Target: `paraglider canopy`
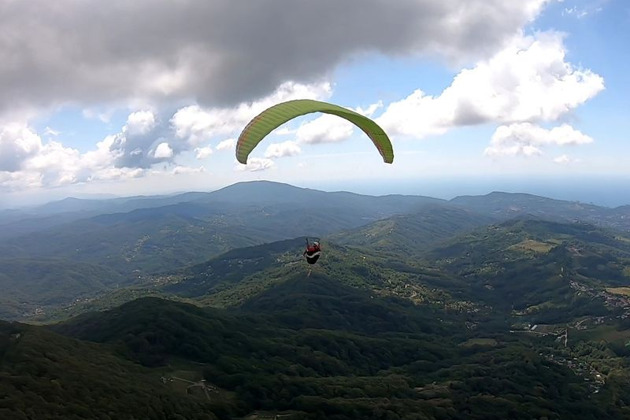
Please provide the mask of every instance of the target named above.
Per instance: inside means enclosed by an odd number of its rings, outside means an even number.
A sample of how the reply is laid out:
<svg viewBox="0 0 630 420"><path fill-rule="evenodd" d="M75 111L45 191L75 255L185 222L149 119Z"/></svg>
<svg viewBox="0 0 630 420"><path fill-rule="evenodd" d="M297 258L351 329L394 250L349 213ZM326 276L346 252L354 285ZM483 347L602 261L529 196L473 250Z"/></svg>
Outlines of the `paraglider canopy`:
<svg viewBox="0 0 630 420"><path fill-rule="evenodd" d="M369 118L354 111L329 103L305 99L284 102L273 106L265 110L249 122L240 135L236 147L236 158L240 163L245 164L250 153L271 131L290 120L303 115L316 112L328 113L346 119L361 129L371 139L386 163L392 163L394 157L392 144L384 130L375 122Z"/></svg>
<svg viewBox="0 0 630 420"><path fill-rule="evenodd" d="M321 255L321 250L319 240L315 240L311 242L306 237L306 248L303 254L309 264L315 264Z"/></svg>

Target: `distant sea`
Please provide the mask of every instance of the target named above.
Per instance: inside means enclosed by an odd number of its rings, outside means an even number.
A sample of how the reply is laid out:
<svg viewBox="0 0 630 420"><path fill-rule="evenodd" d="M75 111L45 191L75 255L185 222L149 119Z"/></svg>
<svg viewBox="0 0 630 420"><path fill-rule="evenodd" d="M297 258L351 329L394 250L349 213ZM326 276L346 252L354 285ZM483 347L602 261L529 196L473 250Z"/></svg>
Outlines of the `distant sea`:
<svg viewBox="0 0 630 420"><path fill-rule="evenodd" d="M483 195L496 191L516 193L527 193L555 199L594 204L607 207L615 207L625 205L630 205L630 178L610 177L578 177L574 178L560 177L543 178L539 177L507 177L503 178L489 177L447 178L420 179L401 181L384 181L376 182L354 181L345 181L341 183L330 183L318 185L302 185L308 187L321 189L327 191L337 191L342 190L371 195L402 194L427 196L449 200L455 197L463 195Z"/></svg>

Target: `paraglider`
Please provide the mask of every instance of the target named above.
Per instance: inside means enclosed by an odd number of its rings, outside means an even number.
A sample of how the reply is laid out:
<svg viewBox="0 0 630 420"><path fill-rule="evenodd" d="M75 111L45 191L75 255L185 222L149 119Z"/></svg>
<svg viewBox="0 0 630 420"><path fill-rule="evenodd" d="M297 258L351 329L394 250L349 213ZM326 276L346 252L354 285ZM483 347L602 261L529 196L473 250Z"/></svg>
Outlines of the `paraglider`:
<svg viewBox="0 0 630 420"><path fill-rule="evenodd" d="M236 147L236 159L243 164L247 164L248 156L252 151L268 134L281 125L296 117L315 112L320 112L338 116L349 121L361 129L372 141L381 155L385 163L392 163L394 157L392 145L387 135L379 125L369 118L356 112L337 105L324 102L306 99L293 100L277 104L265 110L249 122L240 135Z"/></svg>
<svg viewBox="0 0 630 420"><path fill-rule="evenodd" d="M303 254L304 258L305 257L307 262L312 265L316 263L319 258L321 254L321 249L320 244L318 240L312 241L314 242L309 242L308 237L306 240L306 248Z"/></svg>
<svg viewBox="0 0 630 420"><path fill-rule="evenodd" d="M251 120L242 131L237 141L236 148L236 157L239 163L246 164L250 154L263 139L275 129L287 122L302 115L318 112L335 115L345 119L359 128L370 138L385 162L391 164L394 158L393 148L390 139L381 127L373 120L352 110L330 103L307 99L301 99L279 103L268 108ZM311 242L306 238L306 248L303 254L307 262L311 265L315 264L321 256L321 248L318 240Z"/></svg>

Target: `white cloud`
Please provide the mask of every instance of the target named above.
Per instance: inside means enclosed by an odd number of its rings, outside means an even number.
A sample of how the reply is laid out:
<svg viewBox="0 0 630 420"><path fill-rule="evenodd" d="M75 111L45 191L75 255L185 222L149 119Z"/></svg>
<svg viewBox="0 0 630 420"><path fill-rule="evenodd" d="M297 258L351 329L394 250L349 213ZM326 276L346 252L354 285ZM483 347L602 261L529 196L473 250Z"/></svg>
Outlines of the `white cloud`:
<svg viewBox="0 0 630 420"><path fill-rule="evenodd" d="M569 8L565 8L562 13L563 17L565 15L569 15L574 16L579 19L583 18L589 15L589 11L585 9L579 9L575 6Z"/></svg>
<svg viewBox="0 0 630 420"><path fill-rule="evenodd" d="M217 144L217 150L223 151L228 150L232 150L236 149L236 139L227 139L222 141Z"/></svg>
<svg viewBox="0 0 630 420"><path fill-rule="evenodd" d="M301 153L301 149L297 143L292 141L287 141L280 143L274 143L270 144L267 148L264 157L270 159L284 157L293 156L297 155Z"/></svg>
<svg viewBox="0 0 630 420"><path fill-rule="evenodd" d="M539 156L543 154L542 150L538 147L528 144L520 144L516 143L516 144L503 145L502 147L491 147L486 148L484 154L491 157L518 156L524 156L528 157L535 156Z"/></svg>
<svg viewBox="0 0 630 420"><path fill-rule="evenodd" d="M583 4L579 6L575 5L570 7L565 7L562 12L562 16L571 16L576 18L581 19L594 15L603 11L604 7L611 0L589 0L587 4Z"/></svg>
<svg viewBox="0 0 630 420"><path fill-rule="evenodd" d="M196 148L195 150L196 154L196 158L200 160L209 157L213 152L212 148L209 146L205 146L207 147Z"/></svg>
<svg viewBox="0 0 630 420"><path fill-rule="evenodd" d="M96 149L82 154L78 150L65 146L59 141L42 142L40 137L28 126L3 127L0 133L0 157L5 157L13 164L0 166L0 188L11 190L44 187L56 187L71 184L106 179L121 179L143 175L143 170L137 168L115 168L114 164L121 152L111 149L117 136L109 136L97 144Z"/></svg>
<svg viewBox="0 0 630 420"><path fill-rule="evenodd" d="M554 163L556 163L560 165L565 165L576 164L581 162L581 159L572 158L569 156L565 154L563 154L553 159Z"/></svg>
<svg viewBox="0 0 630 420"><path fill-rule="evenodd" d="M143 168L125 168L127 167L119 168L111 166L94 172L92 176L88 179L89 181L104 180L122 180L126 179L139 178L145 175L147 171Z"/></svg>
<svg viewBox="0 0 630 420"><path fill-rule="evenodd" d="M372 117L376 111L382 108L383 108L383 103L382 101L378 101L377 103L369 105L368 108L364 109L362 107L358 107L354 110L360 114L364 115L368 117Z"/></svg>
<svg viewBox="0 0 630 420"><path fill-rule="evenodd" d="M236 167L237 170L242 171L249 171L253 172L262 171L274 168L275 166L274 162L270 159L249 157L246 165L238 164Z"/></svg>
<svg viewBox="0 0 630 420"><path fill-rule="evenodd" d="M171 124L177 137L185 140L194 145L212 137L240 132L252 118L269 107L278 103L294 99L320 99L327 98L331 93L331 85L326 82L311 84L302 84L290 82L285 82L271 95L251 103L242 103L236 107L214 108L203 108L198 105L185 107L177 111L171 120Z"/></svg>
<svg viewBox="0 0 630 420"><path fill-rule="evenodd" d="M237 141L236 139L228 139L221 141L216 147L217 151L235 150L236 145Z"/></svg>
<svg viewBox="0 0 630 420"><path fill-rule="evenodd" d="M389 104L386 111L375 121L391 136L401 135L421 138L428 136L441 134L445 132L454 125L452 105L443 100L426 94L420 90L416 90L406 98L400 101Z"/></svg>
<svg viewBox="0 0 630 420"><path fill-rule="evenodd" d="M178 165L173 168L171 172L173 175L186 174L197 173L201 173L205 172L205 167L202 166L198 167L191 167Z"/></svg>
<svg viewBox="0 0 630 420"><path fill-rule="evenodd" d="M124 167L149 169L154 164L165 161L172 163L173 159L182 152L195 149L192 145L173 139L173 134L167 120L159 117L152 111L143 110L130 113L125 124L119 132L110 136L109 147L111 153L116 155L115 166L120 168Z"/></svg>
<svg viewBox="0 0 630 420"><path fill-rule="evenodd" d="M274 134L280 136L292 135L296 133L296 129L289 126L282 126L274 130Z"/></svg>
<svg viewBox="0 0 630 420"><path fill-rule="evenodd" d="M324 114L316 118L301 125L296 131L295 137L299 143L312 144L338 142L346 140L352 135L354 126L346 120L333 115Z"/></svg>
<svg viewBox="0 0 630 420"><path fill-rule="evenodd" d="M494 157L501 156L513 156L518 155L531 156L543 154L541 148L550 145L562 146L587 144L593 142L592 138L565 124L553 128L549 130L530 123L518 123L505 126L499 126L492 137L490 146L484 152L485 155Z"/></svg>
<svg viewBox="0 0 630 420"><path fill-rule="evenodd" d="M175 131L175 135L179 138L185 139L192 144L197 144L214 135L232 131L234 128L227 126L231 124L223 118L227 116L217 112L212 112L204 110L198 105L193 105L181 109L177 111L171 120L171 123Z"/></svg>
<svg viewBox="0 0 630 420"><path fill-rule="evenodd" d="M153 154L156 159L167 159L172 157L173 155L173 150L169 145L167 142L161 142L156 148Z"/></svg>
<svg viewBox="0 0 630 420"><path fill-rule="evenodd" d="M80 180L81 174L81 157L79 152L75 149L64 147L61 143L55 142L50 142L43 146L38 154L26 162L25 169L31 172L41 173L42 184L56 186L74 183Z"/></svg>
<svg viewBox="0 0 630 420"><path fill-rule="evenodd" d="M389 104L378 121L390 134L417 137L440 134L456 126L487 123L506 124L505 133L496 132L486 154L537 155L550 145L581 144L593 140L569 127L554 133L554 142L539 140L545 136L533 128L517 128L514 123L554 122L604 89L602 77L566 62L562 35L544 32L528 38L518 34L551 0L443 0L414 0L395 6L383 0L357 0L290 3L274 0L244 8L234 6L233 0L156 2L114 0L98 10L84 2L71 2L60 8L48 1L8 2L0 15L0 85L5 88L0 96L0 118L27 110L31 119L38 115L34 110L59 110L65 105L81 108L84 116L110 122L123 109L133 110L122 128L86 153L64 145L61 133L50 130L43 131L46 142L26 123L0 126L0 187L48 186L108 179L122 179L149 175L157 162L167 163L160 166L182 172L189 170L174 164L181 152L194 152L199 160L209 156L217 140L237 135L254 116L273 104L292 99L305 98L325 100L333 94L329 79L337 65L366 52L400 57L423 55L468 65L441 94L432 96L418 90L402 100ZM268 145L264 159L252 158L244 170L263 170L273 168L272 158L298 154L302 144L343 141L352 135L354 126L336 116L322 116L298 126L282 126L274 134L292 134L293 141ZM380 102L356 110L372 117L384 108ZM215 149L234 151L235 138L220 141ZM103 25L94 25L84 18L88 12ZM374 21L382 22L374 32ZM325 32L318 22L326 21Z"/></svg>
<svg viewBox="0 0 630 420"><path fill-rule="evenodd" d="M0 128L0 171L6 171L11 172L18 171L26 160L38 154L42 147L41 138L33 131L29 127L19 124L13 124Z"/></svg>
<svg viewBox="0 0 630 420"><path fill-rule="evenodd" d="M565 51L561 33L540 33L530 37L517 37L505 48L489 59L479 62L472 68L463 70L456 76L451 85L438 96L430 96L419 90L402 100L389 105L383 115L377 120L389 134L420 138L443 133L452 127L492 122L507 123L523 121L555 121L591 98L604 89L603 78L587 69L578 69L565 61Z"/></svg>
<svg viewBox="0 0 630 420"><path fill-rule="evenodd" d="M150 111L138 111L131 113L128 117L126 125L122 130L130 135L145 135L154 129L156 125L156 121L154 113Z"/></svg>
<svg viewBox="0 0 630 420"><path fill-rule="evenodd" d="M101 180L125 179L150 175L155 164L162 161L173 164L176 156L184 151L194 151L197 159L204 159L214 152L210 146L194 147L194 142L177 142L177 136L172 130L174 125L159 125L157 115L152 111L141 110L130 113L125 124L118 133L110 135L96 145L95 149L82 153L74 148L64 146L60 135L55 135L55 141L44 143L38 134L29 126L22 124L7 125L0 128L0 188L7 189L59 186ZM235 115L229 130L241 129L252 115L270 105L279 98L290 99L297 95L316 97L326 94L331 90L328 84L308 86L289 83L267 98L252 104L244 104L232 110L227 108L218 110L220 116ZM274 166L270 159L254 159L245 169L251 171L265 170ZM217 150L234 150L237 139L229 138L218 143ZM295 147L285 145L271 152L275 155L295 153ZM202 127L219 130L209 133L209 137L225 131L216 124ZM173 173L190 172L199 169L176 166ZM190 133L200 132L193 123Z"/></svg>
<svg viewBox="0 0 630 420"><path fill-rule="evenodd" d="M558 156L552 160L558 164L565 165L573 161L572 160L569 156L568 156L565 154Z"/></svg>
<svg viewBox="0 0 630 420"><path fill-rule="evenodd" d="M50 127L46 127L44 131L44 134L48 136L55 137L59 136L61 133L61 132Z"/></svg>
<svg viewBox="0 0 630 420"><path fill-rule="evenodd" d="M122 105L190 100L200 104L233 104L266 96L287 80L306 83L326 77L347 58L367 51L389 55L430 54L456 61L478 59L499 47L520 28L533 20L549 0L445 0L438 2L431 0L404 1L396 4L381 0L361 0L302 2L272 0L240 6L232 0L192 0L186 1L112 0L95 8L91 2L78 1L66 2L62 8L50 0L4 1L0 21L0 63L0 84L3 88L0 104L0 113L17 108L54 108L64 104L76 104L80 107L101 106L105 103Z"/></svg>
<svg viewBox="0 0 630 420"><path fill-rule="evenodd" d="M19 190L27 188L35 188L41 186L41 181L40 177L41 175L35 172L4 172L0 171L0 189L4 189L10 191Z"/></svg>

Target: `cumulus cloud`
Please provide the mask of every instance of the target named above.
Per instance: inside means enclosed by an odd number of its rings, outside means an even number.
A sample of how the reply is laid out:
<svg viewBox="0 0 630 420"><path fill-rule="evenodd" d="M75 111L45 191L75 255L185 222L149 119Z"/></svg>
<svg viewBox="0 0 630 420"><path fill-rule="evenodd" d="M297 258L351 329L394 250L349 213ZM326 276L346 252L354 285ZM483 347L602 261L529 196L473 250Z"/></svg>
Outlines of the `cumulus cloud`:
<svg viewBox="0 0 630 420"><path fill-rule="evenodd" d="M474 67L462 70L454 79L451 85L438 96L430 96L419 90L402 100L389 105L377 121L390 133L420 138L430 135L440 134L455 126L473 125L491 122L508 123L523 121L555 121L591 98L604 89L603 78L587 69L576 68L566 61L562 35L557 33L540 33L534 36L515 37L511 44L487 60L480 61Z"/></svg>
<svg viewBox="0 0 630 420"><path fill-rule="evenodd" d="M28 127L18 124L13 124L8 126L0 128L0 171L4 171L11 172L18 171L26 160L34 156L41 150L42 146L41 138Z"/></svg>
<svg viewBox="0 0 630 420"><path fill-rule="evenodd" d="M221 115L204 110L199 105L191 105L177 111L171 120L172 125L178 138L183 138L193 144L198 144L217 131L219 131L225 126L225 122L220 119Z"/></svg>
<svg viewBox="0 0 630 420"><path fill-rule="evenodd" d="M381 102L356 110L371 117L382 111L378 121L390 134L418 137L443 133L452 127L493 122L506 126L496 132L486 154L496 156L510 154L539 155L564 134L581 144L576 132L556 132L554 141L542 141L536 126L518 128L515 123L554 122L604 89L602 77L566 62L562 35L544 32L527 38L519 33L551 0L527 0L509 2L502 0L401 0L362 0L303 2L270 0L241 7L232 0L197 0L161 2L113 0L98 9L86 2L65 2L62 8L50 1L37 0L4 2L0 20L0 122L11 112L46 108L55 110L66 104L82 109L85 116L108 122L122 106L131 111L124 126L86 153L63 145L62 133L46 130L47 143L27 124L0 124L0 185L61 185L66 183L149 175L154 164L163 162L167 168L180 168L176 158L183 152L193 152L199 160L210 155L218 139L234 136L259 112L278 102L299 98L326 99L333 93L329 79L335 67L357 53L376 52L394 56L425 54L468 65L440 95L432 96L418 90L402 100L384 106ZM325 115L290 129L284 127L275 132L293 135L292 141L268 145L264 159L254 158L240 170L265 170L273 167L272 158L299 154L301 145L343 141L352 135L354 126L340 118ZM217 143L216 151L234 151L234 137Z"/></svg>
<svg viewBox="0 0 630 420"><path fill-rule="evenodd" d="M386 111L375 121L389 134L393 136L400 135L421 138L431 135L437 135L445 132L454 125L452 106L440 98L427 95L422 90L417 90L401 101L394 102L388 105Z"/></svg>
<svg viewBox="0 0 630 420"><path fill-rule="evenodd" d="M106 102L120 104L192 99L205 106L212 104L234 104L267 95L287 80L308 83L319 80L349 56L370 51L396 55L422 53L439 55L451 60L479 58L500 47L516 30L534 19L548 0L505 1L501 0L405 0L393 3L386 0L362 0L302 2L272 0L242 4L233 0L191 0L187 1L113 0L96 7L91 2L67 1L62 5L46 0L4 2L0 16L0 80L0 113L20 107L50 107L71 103L85 107Z"/></svg>
<svg viewBox="0 0 630 420"><path fill-rule="evenodd" d="M237 141L236 139L227 139L218 143L216 147L216 149L220 151L233 150L235 149Z"/></svg>
<svg viewBox="0 0 630 420"><path fill-rule="evenodd" d="M167 142L161 142L156 148L153 154L156 159L167 159L172 157L173 155L173 150L169 145Z"/></svg>
<svg viewBox="0 0 630 420"><path fill-rule="evenodd" d="M358 107L354 110L360 114L364 115L368 117L372 117L376 111L382 108L383 107L383 103L382 101L378 101L377 103L369 105L367 108Z"/></svg>
<svg viewBox="0 0 630 420"><path fill-rule="evenodd" d="M271 159L263 158L249 157L246 165L239 164L236 168L240 171L247 171L254 172L267 170L275 167L275 163Z"/></svg>
<svg viewBox="0 0 630 420"><path fill-rule="evenodd" d="M0 190L9 190L9 191L27 188L37 187L41 185L40 174L32 172L6 172L0 171Z"/></svg>
<svg viewBox="0 0 630 420"><path fill-rule="evenodd" d="M201 173L205 172L205 167L202 166L198 167L193 167L185 166L177 165L179 166L175 166L171 171L171 174L176 175L182 174Z"/></svg>
<svg viewBox="0 0 630 420"><path fill-rule="evenodd" d="M110 151L117 156L114 165L117 167L133 167L148 168L158 160L162 158L156 156L155 151L159 144L163 142L164 139L150 133L143 135L133 135L121 132L114 135L110 136L111 140L109 143Z"/></svg>
<svg viewBox="0 0 630 420"><path fill-rule="evenodd" d="M302 97L318 99L330 95L331 89L329 83L318 83L309 85L286 82L270 95L250 103L244 103L234 108L225 107L203 108L198 105L187 106L179 109L170 117L164 115L160 116L152 111L143 110L132 112L120 132L112 136L110 151L116 155L115 166L121 168L140 168L147 169L158 162L166 162L174 164L177 156L186 151L193 151L199 156L207 157L212 150L199 145L219 136L236 133L244 127L250 119L268 107L278 102ZM234 149L233 140L219 143L218 150Z"/></svg>
<svg viewBox="0 0 630 420"><path fill-rule="evenodd" d="M293 156L297 155L301 153L301 149L297 143L293 141L288 141L280 143L273 143L268 146L265 153L265 158L271 159L276 158L284 157Z"/></svg>
<svg viewBox="0 0 630 420"><path fill-rule="evenodd" d="M132 113L128 116L127 123L123 130L124 131L131 135L144 135L148 133L154 129L156 125L156 121L154 113L150 111L138 111Z"/></svg>
<svg viewBox="0 0 630 420"><path fill-rule="evenodd" d="M46 129L46 133L54 136L55 141L44 142L34 130L25 124L13 124L0 126L0 170L3 174L0 182L3 187L18 187L20 177L24 178L23 187L53 186L104 179L112 179L145 176L154 172L150 169L157 163L167 163L181 173L183 169L176 161L180 154L187 151L193 151L198 160L206 158L213 152L211 145L199 146L201 141L230 133L234 134L243 128L248 121L258 113L277 102L302 97L320 99L329 95L331 90L330 85L326 83L307 85L287 82L270 95L252 103L244 103L235 108L215 108L203 109L198 106L185 107L175 112L171 118L160 116L151 110L139 110L131 112L119 132L108 136L96 145L96 149L81 153L75 149L64 146L59 133ZM254 171L268 169L273 166L268 159L256 161L246 169ZM229 138L218 143L217 150L223 151L234 150L237 139ZM273 154L295 153L295 146L291 151L284 146L282 150L278 149Z"/></svg>
<svg viewBox="0 0 630 420"><path fill-rule="evenodd" d="M560 165L566 165L581 162L579 161L581 160L572 158L565 154L563 154L553 159L554 162Z"/></svg>
<svg viewBox="0 0 630 420"><path fill-rule="evenodd" d="M189 148L180 142L170 141L172 134L166 118L161 117L151 110L139 110L130 113L125 124L118 133L108 136L107 143L110 153L116 156L113 165L119 168L140 168L147 169L159 161L171 161L176 155Z"/></svg>
<svg viewBox="0 0 630 420"><path fill-rule="evenodd" d="M126 168L108 167L101 170L94 171L92 176L87 181L104 180L116 180L138 178L142 177L147 173L146 169L140 168Z"/></svg>
<svg viewBox="0 0 630 420"><path fill-rule="evenodd" d="M195 150L196 154L196 158L200 160L209 157L213 152L212 148L209 146L205 146L207 147L196 148Z"/></svg>
<svg viewBox="0 0 630 420"><path fill-rule="evenodd" d="M518 123L505 126L499 126L492 137L490 146L484 151L485 155L494 157L499 156L512 156L519 155L530 156L543 154L541 148L547 146L552 145L561 146L587 144L593 142L592 138L586 135L566 124L550 129L546 129L531 123Z"/></svg>
<svg viewBox="0 0 630 420"><path fill-rule="evenodd" d="M278 89L268 96L249 103L243 103L235 107L221 107L203 108L197 104L179 109L171 119L171 124L177 137L183 139L192 144L197 144L213 136L230 134L242 129L255 116L269 107L277 103L294 99L324 99L331 95L331 85L326 82L311 84L302 84L291 82L285 82Z"/></svg>
<svg viewBox="0 0 630 420"><path fill-rule="evenodd" d="M112 148L117 140L116 136L109 136L97 144L96 149L81 154L77 149L64 146L61 142L55 141L43 142L33 129L27 126L12 126L0 128L0 189L14 189L61 186L76 183L99 180L122 179L141 176L144 172L142 168L116 168L115 163L120 156L120 151Z"/></svg>
<svg viewBox="0 0 630 420"><path fill-rule="evenodd" d="M84 179L85 175L82 171L82 165L80 153L76 149L68 148L57 142L50 142L43 146L39 153L27 161L24 166L27 171L40 174L42 184L55 186L68 184L77 182Z"/></svg>
<svg viewBox="0 0 630 420"><path fill-rule="evenodd" d="M295 136L298 142L308 144L336 142L342 141L347 139L353 134L353 125L346 120L333 115L324 114L317 118L300 125L296 132Z"/></svg>

